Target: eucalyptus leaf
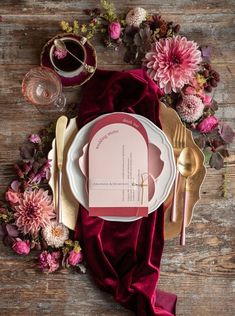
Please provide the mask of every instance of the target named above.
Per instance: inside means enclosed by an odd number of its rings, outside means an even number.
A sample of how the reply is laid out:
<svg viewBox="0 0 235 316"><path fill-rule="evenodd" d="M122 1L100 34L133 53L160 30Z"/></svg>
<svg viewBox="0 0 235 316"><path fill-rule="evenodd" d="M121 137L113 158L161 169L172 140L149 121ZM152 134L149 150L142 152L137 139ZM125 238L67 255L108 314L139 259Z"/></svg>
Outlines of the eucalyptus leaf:
<svg viewBox="0 0 235 316"><path fill-rule="evenodd" d="M209 164L211 158L213 153L212 151L206 148L203 150L203 152L205 159L205 163L208 164Z"/></svg>
<svg viewBox="0 0 235 316"><path fill-rule="evenodd" d="M222 155L218 152L214 152L212 155L210 160L209 163L211 167L216 169L217 170L221 169L222 167L223 169L224 163L224 159Z"/></svg>

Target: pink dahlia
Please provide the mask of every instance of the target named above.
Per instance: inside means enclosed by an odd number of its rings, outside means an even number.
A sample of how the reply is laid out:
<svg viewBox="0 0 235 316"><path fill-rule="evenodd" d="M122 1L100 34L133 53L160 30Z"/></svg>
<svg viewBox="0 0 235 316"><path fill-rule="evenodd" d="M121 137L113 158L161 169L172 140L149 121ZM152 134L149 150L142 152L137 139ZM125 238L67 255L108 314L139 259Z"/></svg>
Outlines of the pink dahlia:
<svg viewBox="0 0 235 316"><path fill-rule="evenodd" d="M52 197L48 195L48 191L44 191L42 188L38 190L30 191L25 191L22 196L18 202L18 205L14 207L16 212L14 214L16 222L15 223L19 230L25 234L30 234L34 237L37 236L40 229L45 227L49 224L51 219L55 218L55 213L53 204Z"/></svg>
<svg viewBox="0 0 235 316"><path fill-rule="evenodd" d="M163 38L156 42L151 51L145 55L144 64L147 68L147 71L151 78L155 80L159 84L160 88L164 89L165 93L169 93L173 90L175 92L180 89L182 89L184 85L189 83L192 78L195 74L201 61L201 53L198 48L198 45L193 41L188 41L185 37L178 36L171 38Z"/></svg>
<svg viewBox="0 0 235 316"><path fill-rule="evenodd" d="M54 252L50 253L46 251L43 251L39 256L39 267L43 272L50 273L55 271L59 268L60 264L60 259L61 255L60 252Z"/></svg>
<svg viewBox="0 0 235 316"><path fill-rule="evenodd" d="M197 129L202 133L208 133L215 129L218 125L219 121L218 120L215 116L212 115L212 116L207 117L202 120L197 126Z"/></svg>
<svg viewBox="0 0 235 316"><path fill-rule="evenodd" d="M201 98L198 97L194 95L183 95L182 101L181 102L176 108L177 112L182 120L188 123L192 123L196 121L203 115L204 105L201 99Z"/></svg>

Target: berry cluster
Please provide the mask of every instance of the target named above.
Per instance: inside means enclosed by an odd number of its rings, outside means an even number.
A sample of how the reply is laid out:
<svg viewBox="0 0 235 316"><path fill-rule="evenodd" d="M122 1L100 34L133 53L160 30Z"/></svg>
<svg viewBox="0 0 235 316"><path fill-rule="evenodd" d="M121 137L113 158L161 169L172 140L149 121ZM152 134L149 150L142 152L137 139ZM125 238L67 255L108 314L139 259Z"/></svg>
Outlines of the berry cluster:
<svg viewBox="0 0 235 316"><path fill-rule="evenodd" d="M213 88L217 87L218 82L220 81L220 77L219 73L212 69L212 67L209 63L205 63L204 65L203 63L203 69L201 73L206 80L205 84L204 82L204 87L207 92L211 92Z"/></svg>

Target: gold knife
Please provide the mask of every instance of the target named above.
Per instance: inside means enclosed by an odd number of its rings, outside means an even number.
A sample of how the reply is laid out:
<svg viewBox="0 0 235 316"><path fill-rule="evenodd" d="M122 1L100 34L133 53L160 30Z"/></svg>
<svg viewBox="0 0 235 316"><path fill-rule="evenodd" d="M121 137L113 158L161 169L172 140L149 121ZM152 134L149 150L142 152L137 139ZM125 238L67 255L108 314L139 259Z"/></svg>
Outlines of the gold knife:
<svg viewBox="0 0 235 316"><path fill-rule="evenodd" d="M63 162L64 142L64 136L68 120L69 119L65 116L61 116L57 121L56 126L56 152L57 158L58 178L58 194L57 199L58 197L57 204L57 219L60 224L62 221L62 201L61 197L62 191L62 172Z"/></svg>

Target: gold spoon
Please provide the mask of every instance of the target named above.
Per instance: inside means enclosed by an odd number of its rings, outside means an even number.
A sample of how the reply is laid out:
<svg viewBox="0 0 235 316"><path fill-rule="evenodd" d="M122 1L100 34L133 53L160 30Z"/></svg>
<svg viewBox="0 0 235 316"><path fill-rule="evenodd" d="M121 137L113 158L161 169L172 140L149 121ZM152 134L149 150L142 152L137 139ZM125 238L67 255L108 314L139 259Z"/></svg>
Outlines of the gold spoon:
<svg viewBox="0 0 235 316"><path fill-rule="evenodd" d="M95 71L95 67L92 66L87 64L81 60L70 51L67 48L65 42L59 39L55 39L54 42L54 44L57 49L66 51L77 60L84 66L85 70L89 73L93 73Z"/></svg>
<svg viewBox="0 0 235 316"><path fill-rule="evenodd" d="M189 191L188 182L188 178L192 176L195 173L197 165L194 151L192 148L186 147L181 152L177 162L177 168L179 172L182 176L186 178L185 181L185 187L184 206L183 213L182 228L180 238L180 243L181 245L185 245L185 232L187 208L188 200L188 196L187 192Z"/></svg>

